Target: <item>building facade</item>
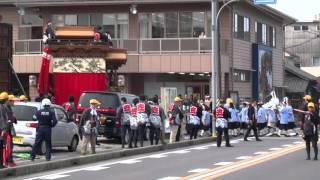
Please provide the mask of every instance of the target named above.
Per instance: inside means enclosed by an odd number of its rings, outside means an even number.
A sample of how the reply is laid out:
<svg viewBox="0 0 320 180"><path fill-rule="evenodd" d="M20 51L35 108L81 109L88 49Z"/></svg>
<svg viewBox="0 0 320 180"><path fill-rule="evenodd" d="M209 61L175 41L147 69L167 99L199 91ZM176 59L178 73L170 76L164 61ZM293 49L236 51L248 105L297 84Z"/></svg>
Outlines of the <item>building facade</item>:
<svg viewBox="0 0 320 180"><path fill-rule="evenodd" d="M146 94L150 96L160 93L161 87L176 87L179 94L202 98L210 94L211 50L211 9L210 0L179 0L174 2L167 0L156 0L151 2L146 0L139 0L132 4L128 1L103 1L87 0L80 3L68 0L63 1L45 0L40 1L26 0L18 4L6 3L6 7L0 4L0 13L4 22L10 22L13 26L14 53L13 60L14 68L27 87L29 75L35 75L39 74L42 45L41 41L43 29L47 22L52 22L54 26L76 25L87 26L100 26L111 34L114 46L128 49L128 63L117 71L118 75L123 75L125 83L124 91L136 94ZM219 24L220 30L221 90L221 97L227 97L231 96L238 99L263 98L271 90L276 90L278 94L282 94L284 87L284 25L296 21L288 16L267 6L255 5L249 0L231 4L222 11ZM34 88L29 87L29 94L35 93ZM224 3L221 1L220 6Z"/></svg>
<svg viewBox="0 0 320 180"><path fill-rule="evenodd" d="M320 20L313 20L315 21L303 22L297 22L291 25L285 27L285 41L286 51L287 51L297 56L299 56L300 60L300 65L301 67L305 67L320 66Z"/></svg>

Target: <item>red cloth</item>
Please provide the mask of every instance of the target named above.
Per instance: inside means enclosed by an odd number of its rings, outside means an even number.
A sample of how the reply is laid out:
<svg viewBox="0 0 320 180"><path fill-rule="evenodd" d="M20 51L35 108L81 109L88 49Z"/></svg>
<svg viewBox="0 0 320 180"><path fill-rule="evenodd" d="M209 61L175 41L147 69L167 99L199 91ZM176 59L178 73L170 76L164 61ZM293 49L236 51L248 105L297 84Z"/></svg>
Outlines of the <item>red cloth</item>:
<svg viewBox="0 0 320 180"><path fill-rule="evenodd" d="M44 48L43 50L42 59L41 68L38 81L38 88L37 88L39 96L41 94L49 93L49 73L50 61L52 58L52 57L48 48Z"/></svg>
<svg viewBox="0 0 320 180"><path fill-rule="evenodd" d="M7 167L8 167L8 161L7 161L11 151L10 143L11 141L10 136L8 132L5 132L4 135L5 147L3 151L3 165Z"/></svg>
<svg viewBox="0 0 320 180"><path fill-rule="evenodd" d="M55 103L60 105L67 101L69 96L74 96L75 98L75 105L77 105L79 98L79 97L83 91L102 91L106 90L106 86L107 82L105 73L55 73L53 75L53 79L54 87L53 89L55 97Z"/></svg>

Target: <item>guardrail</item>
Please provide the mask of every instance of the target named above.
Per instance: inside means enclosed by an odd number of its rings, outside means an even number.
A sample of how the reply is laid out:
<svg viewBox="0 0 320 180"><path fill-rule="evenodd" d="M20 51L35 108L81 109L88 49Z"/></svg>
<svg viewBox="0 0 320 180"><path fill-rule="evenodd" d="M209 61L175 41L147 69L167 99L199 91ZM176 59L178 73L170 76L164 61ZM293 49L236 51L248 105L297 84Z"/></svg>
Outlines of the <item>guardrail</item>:
<svg viewBox="0 0 320 180"><path fill-rule="evenodd" d="M114 39L112 40L114 48L123 48L128 50L128 54L157 54L180 53L211 53L211 38L155 38L149 39ZM43 46L41 39L34 39L30 40L15 40L15 54L38 54L42 52Z"/></svg>

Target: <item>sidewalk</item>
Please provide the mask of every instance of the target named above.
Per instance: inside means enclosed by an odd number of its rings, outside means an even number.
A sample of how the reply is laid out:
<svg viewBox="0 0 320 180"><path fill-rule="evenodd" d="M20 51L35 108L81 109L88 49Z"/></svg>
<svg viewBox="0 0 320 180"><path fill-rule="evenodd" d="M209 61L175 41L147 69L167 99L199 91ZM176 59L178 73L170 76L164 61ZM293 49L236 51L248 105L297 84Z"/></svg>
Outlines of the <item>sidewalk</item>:
<svg viewBox="0 0 320 180"><path fill-rule="evenodd" d="M43 156L39 156L41 159L37 159L33 162L21 158L19 159L15 159L18 167L10 168L0 169L0 178L7 178L15 176L19 176L29 174L45 171L80 165L118 158L122 157L154 152L169 149L173 149L200 144L211 142L213 142L215 139L211 137L202 137L196 140L186 140L182 139L181 142L172 143L172 144L152 146L149 145L149 142L145 141L145 147L139 148L127 149L129 148L122 149L120 144L105 144L102 142L100 146L97 146L97 154L82 156L80 156L79 145L77 151L78 152L68 152L66 148L59 148L54 150L53 153L52 160L48 163ZM28 152L28 151L16 148L15 155L20 152Z"/></svg>

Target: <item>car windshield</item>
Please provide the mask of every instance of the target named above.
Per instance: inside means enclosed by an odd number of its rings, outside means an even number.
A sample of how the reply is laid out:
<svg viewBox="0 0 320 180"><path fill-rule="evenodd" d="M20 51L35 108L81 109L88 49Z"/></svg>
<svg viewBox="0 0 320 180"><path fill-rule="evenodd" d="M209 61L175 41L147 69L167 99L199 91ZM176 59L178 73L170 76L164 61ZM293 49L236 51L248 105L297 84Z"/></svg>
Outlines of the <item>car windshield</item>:
<svg viewBox="0 0 320 180"><path fill-rule="evenodd" d="M96 99L101 103L100 108L110 108L117 109L117 108L120 104L117 96L113 94L99 93L83 93L81 97L80 98L79 103L79 107L89 107L89 103L90 99Z"/></svg>
<svg viewBox="0 0 320 180"><path fill-rule="evenodd" d="M32 121L33 119L33 114L34 116L37 111L37 108L32 106L20 105L16 105L12 107L13 112L15 116L18 121Z"/></svg>

